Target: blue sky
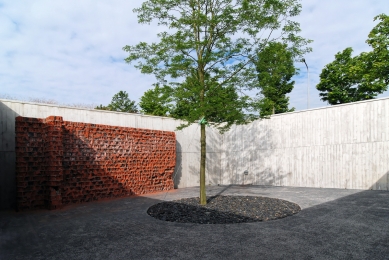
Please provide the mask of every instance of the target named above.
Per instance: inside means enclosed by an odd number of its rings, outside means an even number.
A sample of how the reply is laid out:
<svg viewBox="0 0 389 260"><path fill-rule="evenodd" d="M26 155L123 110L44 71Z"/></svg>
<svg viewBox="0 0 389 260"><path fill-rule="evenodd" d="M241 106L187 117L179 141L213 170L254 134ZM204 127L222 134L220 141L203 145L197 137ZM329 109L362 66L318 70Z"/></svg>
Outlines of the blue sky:
<svg viewBox="0 0 389 260"><path fill-rule="evenodd" d="M75 0L36 0L32 1L0 0L0 98L8 97L27 100L31 98L53 99L63 104L108 104L111 100L112 96L121 90L127 91L131 99L138 102L143 93L156 81L152 75L143 75L131 65L125 64L126 53L121 49L126 45L134 45L140 41L153 42L157 40L156 35L162 29L155 25L138 25L136 16L131 10L141 5L142 1L114 0L109 1ZM302 31L301 36L314 40L311 46L314 51L305 57L310 70L310 108L316 108L328 105L321 101L315 87L319 80L319 75L324 66L333 60L336 53L348 47L353 47L355 55L371 49L365 42L368 34L375 24L373 17L381 13L389 14L389 5L387 0L302 0L303 11L295 20L300 23ZM301 111L307 108L307 78L305 64L296 62L296 67L301 69L300 75L295 77L296 85L290 96L290 105ZM386 92L379 97L389 96L389 92Z"/></svg>

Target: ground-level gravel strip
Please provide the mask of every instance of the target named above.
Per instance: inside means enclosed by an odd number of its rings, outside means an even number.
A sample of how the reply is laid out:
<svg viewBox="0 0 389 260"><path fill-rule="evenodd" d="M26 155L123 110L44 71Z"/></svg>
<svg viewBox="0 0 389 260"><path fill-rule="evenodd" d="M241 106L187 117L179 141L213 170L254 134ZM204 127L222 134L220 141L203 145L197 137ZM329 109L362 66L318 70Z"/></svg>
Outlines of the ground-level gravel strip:
<svg viewBox="0 0 389 260"><path fill-rule="evenodd" d="M244 223L273 220L286 217L298 213L301 209L299 205L285 200L275 198L248 196L212 196L207 199L207 205L200 205L198 197L192 198L188 198L172 201L161 202L150 207L147 212L151 216L158 219L173 222L207 224L223 224Z"/></svg>

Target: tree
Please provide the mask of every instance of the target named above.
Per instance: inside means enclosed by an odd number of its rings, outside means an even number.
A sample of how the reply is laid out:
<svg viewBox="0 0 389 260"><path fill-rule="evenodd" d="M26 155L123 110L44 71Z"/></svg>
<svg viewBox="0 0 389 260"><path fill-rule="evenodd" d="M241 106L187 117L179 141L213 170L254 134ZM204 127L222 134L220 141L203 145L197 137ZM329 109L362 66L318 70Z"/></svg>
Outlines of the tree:
<svg viewBox="0 0 389 260"><path fill-rule="evenodd" d="M374 62L371 67L371 73L374 78L381 80L388 86L389 84L389 15L382 14L375 17L373 21L380 20L380 21L373 29L369 34L366 42L373 48L370 59Z"/></svg>
<svg viewBox="0 0 389 260"><path fill-rule="evenodd" d="M371 99L387 90L389 82L389 17L385 15L380 15L374 18L382 20L370 33L367 42L373 49L371 52L364 52L357 56L352 57L353 49L349 47L335 55L335 60L325 66L320 75L320 82L316 87L320 92L321 100L326 101L332 105Z"/></svg>
<svg viewBox="0 0 389 260"><path fill-rule="evenodd" d="M154 89L147 90L141 98L139 105L143 113L151 115L160 116L168 116L171 109L173 100L172 96L172 89L168 86L160 87L159 84L156 84Z"/></svg>
<svg viewBox="0 0 389 260"><path fill-rule="evenodd" d="M136 113L138 112L137 105L136 107L135 101L131 101L128 96L128 94L124 91L119 91L118 93L114 95L112 99L110 104L107 106L100 105L95 108L95 109L104 110L115 111L119 112Z"/></svg>
<svg viewBox="0 0 389 260"><path fill-rule="evenodd" d="M223 131L232 125L246 123L255 118L254 114L246 114L250 104L250 98L243 94L245 90L251 90L258 87L255 69L256 54L271 42L282 41L289 44L294 55L299 55L310 50L305 46L309 41L297 35L300 30L298 23L288 20L300 13L301 5L295 0L150 0L143 3L141 7L133 10L138 13L138 22L147 23L157 19L159 26L166 26L169 30L158 34L159 42L150 44L142 42L134 46L126 46L122 49L130 54L125 61L129 63L138 60L136 66L142 73L153 74L161 85L169 85L172 89L176 104L173 115L186 121L181 127L185 127L200 121L200 144L201 148L200 165L200 204L206 204L205 181L206 149L206 121L212 125Z"/></svg>
<svg viewBox="0 0 389 260"><path fill-rule="evenodd" d="M174 89L173 96L175 103L171 110L171 116L178 119L184 120L188 123L181 126L180 129L187 126L192 122L196 122L200 119L206 119L203 123L215 126L222 132L226 131L233 123L241 124L247 122L247 116L243 109L248 108L247 101L248 97L244 96L239 96L235 88L229 84L221 85L217 81L212 82L212 78L207 74L205 76L205 81L208 87L208 91L204 95L204 102L201 102L201 87L198 83L198 80L195 73L192 76L187 78L184 82L177 85Z"/></svg>
<svg viewBox="0 0 389 260"><path fill-rule="evenodd" d="M292 77L298 73L293 63L293 53L288 49L286 44L275 42L270 42L262 51L258 53L258 60L256 63L256 69L257 69L259 85L261 89L261 94L265 97L259 102L258 107L260 111L260 117L263 118L275 114L294 111L294 108L289 109L289 97L285 96L292 91L294 85L294 81L290 81Z"/></svg>
<svg viewBox="0 0 389 260"><path fill-rule="evenodd" d="M94 108L97 110L108 110L110 109L106 106L104 106L101 104L96 107Z"/></svg>

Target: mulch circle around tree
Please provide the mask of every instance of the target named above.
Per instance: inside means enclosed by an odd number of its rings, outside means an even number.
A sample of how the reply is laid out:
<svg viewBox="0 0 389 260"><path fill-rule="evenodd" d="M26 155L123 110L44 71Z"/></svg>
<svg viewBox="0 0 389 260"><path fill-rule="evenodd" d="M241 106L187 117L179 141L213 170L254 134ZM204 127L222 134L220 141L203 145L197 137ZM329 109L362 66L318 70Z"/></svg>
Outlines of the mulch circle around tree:
<svg viewBox="0 0 389 260"><path fill-rule="evenodd" d="M188 198L172 201L161 202L150 207L147 211L148 214L156 219L173 222L187 223L208 224L224 224L245 223L271 220L283 218L296 214L301 210L300 206L294 203L285 200L265 197L243 196L215 196L207 198L207 205L200 205L198 197L192 198Z"/></svg>

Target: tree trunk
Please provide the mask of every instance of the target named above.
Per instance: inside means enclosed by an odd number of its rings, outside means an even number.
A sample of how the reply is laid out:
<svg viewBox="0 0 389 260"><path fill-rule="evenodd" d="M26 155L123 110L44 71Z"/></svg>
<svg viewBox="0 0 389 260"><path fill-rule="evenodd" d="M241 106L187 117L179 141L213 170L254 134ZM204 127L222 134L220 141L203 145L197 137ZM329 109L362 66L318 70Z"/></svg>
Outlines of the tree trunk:
<svg viewBox="0 0 389 260"><path fill-rule="evenodd" d="M201 134L200 138L201 148L201 152L200 171L200 203L201 205L205 205L207 204L206 193L205 179L206 155L206 126L205 124L201 124Z"/></svg>

